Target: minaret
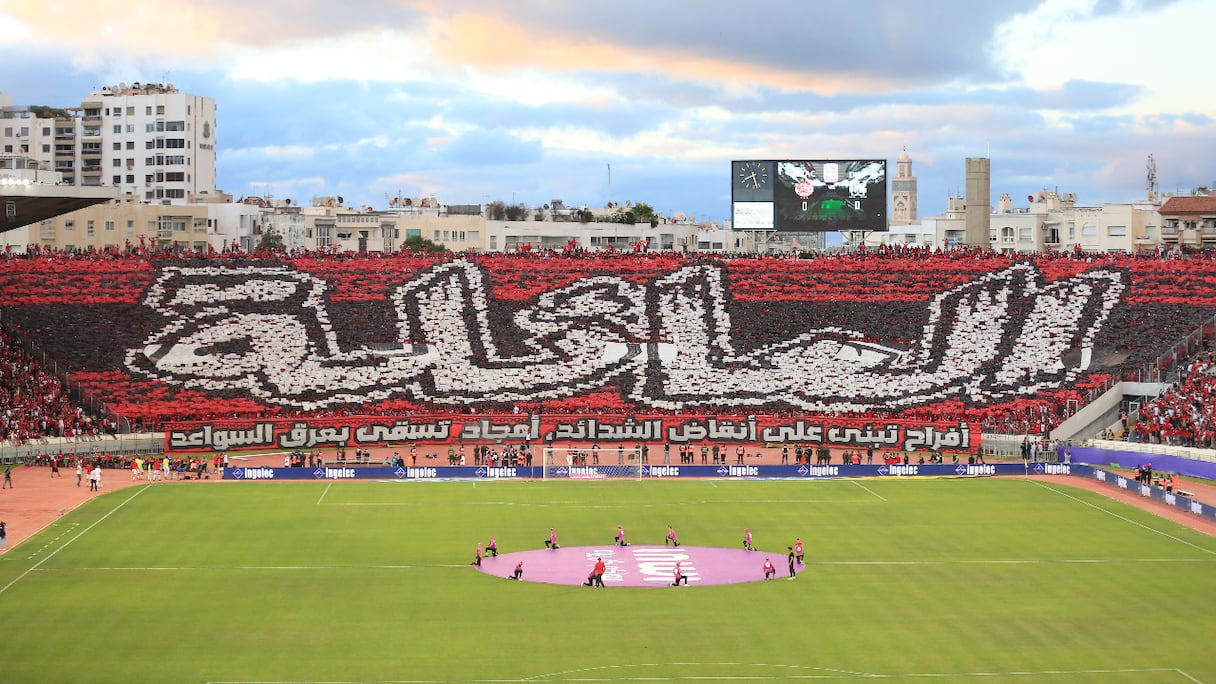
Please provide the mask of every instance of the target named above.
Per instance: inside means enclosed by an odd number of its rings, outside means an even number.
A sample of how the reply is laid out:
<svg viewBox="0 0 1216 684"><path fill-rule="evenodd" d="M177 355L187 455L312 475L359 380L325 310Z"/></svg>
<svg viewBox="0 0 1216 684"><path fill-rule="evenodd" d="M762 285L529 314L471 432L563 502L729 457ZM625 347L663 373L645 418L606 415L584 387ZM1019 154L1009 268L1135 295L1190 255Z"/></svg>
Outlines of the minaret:
<svg viewBox="0 0 1216 684"><path fill-rule="evenodd" d="M912 161L905 147L899 156L897 162L896 174L892 181L892 202L891 225L910 225L916 223L918 219L917 204L917 179L912 174Z"/></svg>

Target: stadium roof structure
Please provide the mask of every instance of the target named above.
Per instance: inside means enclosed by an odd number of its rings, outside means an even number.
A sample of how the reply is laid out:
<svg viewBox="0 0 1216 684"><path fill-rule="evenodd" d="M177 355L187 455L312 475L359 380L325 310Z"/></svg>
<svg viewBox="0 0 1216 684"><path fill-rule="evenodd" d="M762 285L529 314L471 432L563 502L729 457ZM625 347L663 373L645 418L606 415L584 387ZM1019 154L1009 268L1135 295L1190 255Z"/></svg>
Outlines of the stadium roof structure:
<svg viewBox="0 0 1216 684"><path fill-rule="evenodd" d="M0 183L0 205L3 209L0 219L0 233L12 230L90 206L118 199L118 189L110 187L83 187L38 183Z"/></svg>

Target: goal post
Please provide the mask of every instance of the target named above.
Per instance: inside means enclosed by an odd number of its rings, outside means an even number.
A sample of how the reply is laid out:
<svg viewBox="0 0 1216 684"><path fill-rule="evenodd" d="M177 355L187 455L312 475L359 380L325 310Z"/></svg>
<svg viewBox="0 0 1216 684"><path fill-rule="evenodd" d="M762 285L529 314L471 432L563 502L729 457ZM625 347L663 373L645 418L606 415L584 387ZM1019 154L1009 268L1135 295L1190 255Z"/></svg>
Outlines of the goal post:
<svg viewBox="0 0 1216 684"><path fill-rule="evenodd" d="M643 465L639 462L640 457L628 450L619 459L615 450L601 450L598 454L590 448L580 447L545 447L542 451L542 479L596 480L619 479L627 479L638 480L642 479Z"/></svg>

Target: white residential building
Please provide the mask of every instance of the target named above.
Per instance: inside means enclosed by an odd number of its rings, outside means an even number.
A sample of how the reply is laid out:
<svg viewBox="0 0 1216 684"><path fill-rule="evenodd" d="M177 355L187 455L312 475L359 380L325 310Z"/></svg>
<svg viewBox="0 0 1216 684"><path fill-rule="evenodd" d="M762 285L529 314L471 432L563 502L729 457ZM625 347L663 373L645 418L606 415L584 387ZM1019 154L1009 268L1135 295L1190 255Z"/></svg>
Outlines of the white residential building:
<svg viewBox="0 0 1216 684"><path fill-rule="evenodd" d="M120 84L88 94L82 101L78 140L76 184L112 186L142 201L169 204L185 203L191 195L216 194L216 107L214 99L180 92L171 84Z"/></svg>

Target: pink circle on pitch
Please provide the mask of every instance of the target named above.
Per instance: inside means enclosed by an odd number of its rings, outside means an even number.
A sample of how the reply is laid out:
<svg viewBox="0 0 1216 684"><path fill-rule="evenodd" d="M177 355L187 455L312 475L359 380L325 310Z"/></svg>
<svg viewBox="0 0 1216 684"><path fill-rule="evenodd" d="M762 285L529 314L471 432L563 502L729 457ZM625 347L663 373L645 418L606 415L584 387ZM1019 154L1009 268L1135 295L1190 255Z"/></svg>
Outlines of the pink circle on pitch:
<svg viewBox="0 0 1216 684"><path fill-rule="evenodd" d="M516 552L484 558L478 570L484 573L509 578L520 561L524 562L522 580L532 582L563 585L581 585L586 581L597 560L602 558L607 567L603 579L606 587L663 587L672 585L674 566L678 561L689 586L732 584L764 580L764 560L768 558L776 569L775 578L786 578L788 566L786 552L751 551L716 547L643 545L619 546L600 546L562 547L556 550L541 549Z"/></svg>

